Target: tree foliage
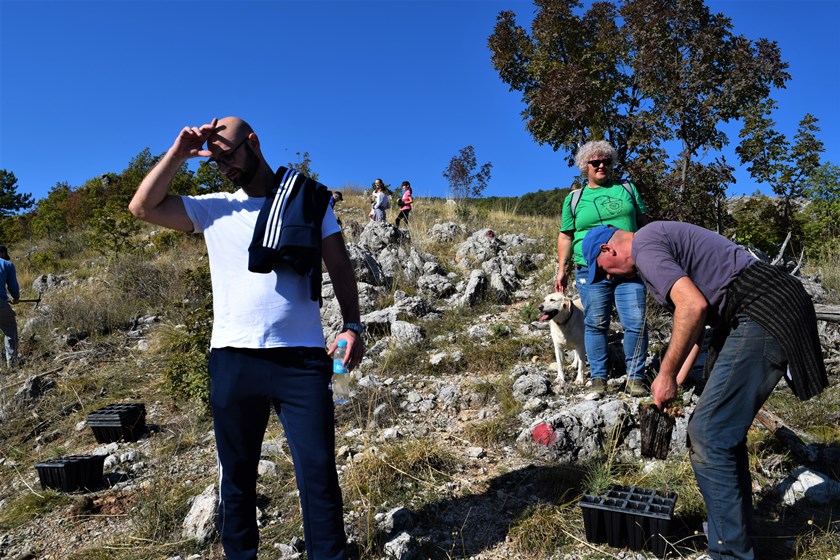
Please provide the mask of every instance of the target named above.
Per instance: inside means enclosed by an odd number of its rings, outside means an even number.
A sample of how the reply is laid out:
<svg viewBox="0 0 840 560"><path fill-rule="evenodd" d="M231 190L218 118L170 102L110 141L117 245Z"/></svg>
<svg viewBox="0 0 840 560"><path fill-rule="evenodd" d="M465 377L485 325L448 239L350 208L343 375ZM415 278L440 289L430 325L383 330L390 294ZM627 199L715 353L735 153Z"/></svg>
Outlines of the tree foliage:
<svg viewBox="0 0 840 560"><path fill-rule="evenodd" d="M562 209L563 201L571 189L560 188L549 190L540 190L522 195L519 199L517 207L517 213L525 215L537 215L560 218L562 214Z"/></svg>
<svg viewBox="0 0 840 560"><path fill-rule="evenodd" d="M195 178L197 185L197 194L203 194L213 192L235 192L238 188L218 170L218 166L212 165L206 160L202 160L199 164L195 174Z"/></svg>
<svg viewBox="0 0 840 560"><path fill-rule="evenodd" d="M770 197L757 192L750 196L739 197L730 201L729 208L734 224L726 233L738 243L752 246L768 254L774 254L783 240L775 226L776 222L777 210L776 201Z"/></svg>
<svg viewBox="0 0 840 560"><path fill-rule="evenodd" d="M317 182L319 175L311 169L312 160L308 151L304 151L303 153L296 151L297 161L288 163L287 167L296 171L310 178Z"/></svg>
<svg viewBox="0 0 840 560"><path fill-rule="evenodd" d="M478 166L473 145L469 145L460 150L457 156L453 156L442 175L449 182L449 194L457 201L462 201L468 198L477 198L481 197L491 177L492 162L486 162L476 171Z"/></svg>
<svg viewBox="0 0 840 560"><path fill-rule="evenodd" d="M783 236L793 228L795 210L794 205L796 200L804 197L810 176L820 167L820 153L824 151L823 143L816 138L818 119L810 114L806 114L800 122L792 146L785 136L775 130L775 123L769 115L776 107L772 99L751 108L745 117L744 126L740 134L741 142L735 150L742 163L748 165L747 169L758 182L769 186L778 198L779 210L773 222L779 234ZM794 242L798 245L802 240L795 237Z"/></svg>
<svg viewBox="0 0 840 560"><path fill-rule="evenodd" d="M522 92L526 128L536 140L566 154L571 165L576 149L587 140L605 138L619 151L615 173L642 177L641 183L661 189L667 194L655 197L661 208L651 208L662 217L694 221L694 206L709 196L704 215L714 214L720 183L722 160L702 165L700 157L729 143L718 125L742 117L742 109L764 101L773 87L783 87L788 77L776 43L763 39L753 42L733 33L730 19L710 12L701 0L626 0L618 4L598 1L583 13L578 0L536 0L537 10L529 33L517 24L513 11L500 12L496 26L488 41L492 63L510 90ZM675 143L680 150L669 158L664 147ZM715 181L705 183L709 172Z"/></svg>
<svg viewBox="0 0 840 560"><path fill-rule="evenodd" d="M809 175L806 184L806 195L810 202L803 211L804 215L804 248L809 255L816 256L821 254L826 245L837 245L834 241L840 238L840 166L828 163L821 166Z"/></svg>
<svg viewBox="0 0 840 560"><path fill-rule="evenodd" d="M18 193L17 180L13 172L4 169L0 169L0 218L9 216L18 212L32 207L34 203L31 193Z"/></svg>
<svg viewBox="0 0 840 560"><path fill-rule="evenodd" d="M46 198L38 201L32 220L32 227L35 232L50 239L57 234L65 232L69 229L68 217L69 211L68 203L72 192L71 186L66 182L58 182L49 192Z"/></svg>

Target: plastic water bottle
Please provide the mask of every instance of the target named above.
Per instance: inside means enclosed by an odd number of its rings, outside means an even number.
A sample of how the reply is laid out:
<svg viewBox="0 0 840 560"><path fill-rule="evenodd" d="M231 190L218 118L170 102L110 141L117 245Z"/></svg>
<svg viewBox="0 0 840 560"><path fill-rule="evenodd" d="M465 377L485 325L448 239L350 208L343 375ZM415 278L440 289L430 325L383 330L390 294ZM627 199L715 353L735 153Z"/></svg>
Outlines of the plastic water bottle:
<svg viewBox="0 0 840 560"><path fill-rule="evenodd" d="M339 340L336 348L333 354L333 366L332 387L334 402L337 405L342 405L347 403L349 399L349 386L348 371L343 362L347 349L347 340Z"/></svg>

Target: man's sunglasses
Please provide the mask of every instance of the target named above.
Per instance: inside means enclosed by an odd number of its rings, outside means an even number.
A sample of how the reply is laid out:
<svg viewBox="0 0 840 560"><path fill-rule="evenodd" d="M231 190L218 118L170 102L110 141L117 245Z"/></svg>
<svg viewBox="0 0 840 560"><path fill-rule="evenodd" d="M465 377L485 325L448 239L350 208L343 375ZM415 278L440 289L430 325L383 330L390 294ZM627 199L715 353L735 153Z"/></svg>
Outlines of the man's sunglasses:
<svg viewBox="0 0 840 560"><path fill-rule="evenodd" d="M208 162L212 165L218 165L218 163L222 163L228 166L233 162L235 152L248 140L247 136L242 140L234 147L221 153L216 157L212 157L208 158Z"/></svg>
<svg viewBox="0 0 840 560"><path fill-rule="evenodd" d="M588 161L588 164L597 169L599 167L603 164L605 166L610 166L612 162L611 163L611 159L600 159L596 160L592 160Z"/></svg>

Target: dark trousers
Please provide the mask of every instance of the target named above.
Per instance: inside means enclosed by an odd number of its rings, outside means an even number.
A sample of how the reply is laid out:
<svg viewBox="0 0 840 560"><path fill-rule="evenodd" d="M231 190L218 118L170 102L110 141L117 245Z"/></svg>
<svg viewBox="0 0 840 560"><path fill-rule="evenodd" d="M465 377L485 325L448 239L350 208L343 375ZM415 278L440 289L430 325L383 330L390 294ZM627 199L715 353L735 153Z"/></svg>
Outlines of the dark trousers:
<svg viewBox="0 0 840 560"><path fill-rule="evenodd" d="M401 220L405 220L407 226L409 222L409 215L412 209L401 209L396 219L395 224L398 228Z"/></svg>
<svg viewBox="0 0 840 560"><path fill-rule="evenodd" d="M228 560L253 560L257 558L258 536L256 517L256 482L263 438L272 406L283 425L293 460L296 479L301 501L307 557L311 560L344 559L346 540L343 526L342 503L335 462L334 409L330 390L331 364L323 348L293 348L247 349L212 349L209 368L211 380L210 395L220 472L220 498L218 522L223 547Z"/></svg>
<svg viewBox="0 0 840 560"><path fill-rule="evenodd" d="M743 314L737 320L718 355L702 394L688 425L688 433L691 445L690 457L698 485L706 503L708 518L708 553L715 560L753 560L755 556L750 538L752 510L752 486L746 441L747 433L756 414L786 371L786 357L778 341L759 324Z"/></svg>

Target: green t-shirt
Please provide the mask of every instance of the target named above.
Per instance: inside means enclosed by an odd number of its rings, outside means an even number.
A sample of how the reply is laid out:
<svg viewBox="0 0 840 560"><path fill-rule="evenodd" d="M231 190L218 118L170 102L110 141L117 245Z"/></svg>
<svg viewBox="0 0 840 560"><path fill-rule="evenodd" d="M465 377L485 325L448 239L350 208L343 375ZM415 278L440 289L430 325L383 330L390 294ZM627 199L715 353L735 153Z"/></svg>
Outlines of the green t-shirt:
<svg viewBox="0 0 840 560"><path fill-rule="evenodd" d="M638 230L637 219L637 208L639 214L647 214L647 210L635 186L631 184L633 199L621 183L615 183L610 186L594 188L586 186L578 202L574 219L571 212L572 192L564 198L561 226L561 232L573 232L573 258L576 265L587 265L582 255L581 244L587 232L592 228L598 225L611 225L617 228L634 232Z"/></svg>

